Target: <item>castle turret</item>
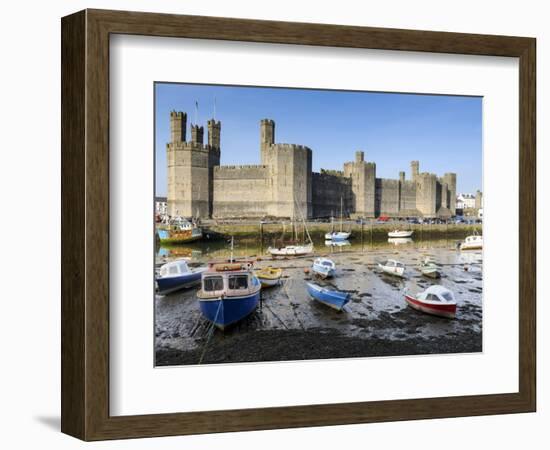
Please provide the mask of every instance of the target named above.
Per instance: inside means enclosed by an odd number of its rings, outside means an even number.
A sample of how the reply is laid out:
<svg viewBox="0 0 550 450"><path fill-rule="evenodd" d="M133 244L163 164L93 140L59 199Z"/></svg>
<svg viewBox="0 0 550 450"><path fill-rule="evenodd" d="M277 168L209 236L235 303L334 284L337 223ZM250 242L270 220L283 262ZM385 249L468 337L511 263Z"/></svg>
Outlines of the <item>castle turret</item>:
<svg viewBox="0 0 550 450"><path fill-rule="evenodd" d="M220 121L216 121L215 119L212 119L207 122L208 128L208 144L211 148L216 149L220 149L221 131L221 125Z"/></svg>
<svg viewBox="0 0 550 450"><path fill-rule="evenodd" d="M456 173L445 173L442 179L443 183L447 184L448 191L447 197L448 203L448 207L452 216L456 215Z"/></svg>
<svg viewBox="0 0 550 450"><path fill-rule="evenodd" d="M206 218L211 216L212 210L213 186L213 168L219 164L220 156L220 137L221 123L214 121L209 121L209 145L204 145L204 127L195 124L191 124L191 141L185 141L186 120L187 114L180 112L171 112L170 116L171 132L171 141L167 145L167 192L168 214L172 216L193 217Z"/></svg>
<svg viewBox="0 0 550 450"><path fill-rule="evenodd" d="M170 116L171 142L184 142L186 139L186 132L187 114L181 112L171 111Z"/></svg>
<svg viewBox="0 0 550 450"><path fill-rule="evenodd" d="M268 152L270 148L275 142L275 122L270 119L263 119L260 123L260 152L261 160L262 164L268 164L269 162Z"/></svg>
<svg viewBox="0 0 550 450"><path fill-rule="evenodd" d="M376 187L376 167L375 163L365 162L365 156L363 151L357 151L355 154L355 162L348 162L344 164L344 175L351 178L352 183L351 186L352 196L354 199L354 214L361 217L375 217L376 213L375 207Z"/></svg>
<svg viewBox="0 0 550 450"><path fill-rule="evenodd" d="M199 144L203 144L204 132L204 128L201 126L196 125L192 124L191 127L191 142L194 143Z"/></svg>
<svg viewBox="0 0 550 450"><path fill-rule="evenodd" d="M412 181L416 182L419 174L419 162L417 161L411 161L411 177Z"/></svg>

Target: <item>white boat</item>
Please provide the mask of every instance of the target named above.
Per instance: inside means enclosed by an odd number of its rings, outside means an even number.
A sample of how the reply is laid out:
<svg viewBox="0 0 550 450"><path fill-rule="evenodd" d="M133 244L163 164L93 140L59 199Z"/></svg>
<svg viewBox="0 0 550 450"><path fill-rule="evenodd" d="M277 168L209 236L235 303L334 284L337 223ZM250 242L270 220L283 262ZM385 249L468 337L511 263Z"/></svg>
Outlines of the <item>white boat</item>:
<svg viewBox="0 0 550 450"><path fill-rule="evenodd" d="M341 204L340 227L340 231L334 231L334 220L335 219L331 218L332 227L331 231L325 234L325 240L342 241L349 239L351 235L351 231L349 232L343 232L343 199L341 196Z"/></svg>
<svg viewBox="0 0 550 450"><path fill-rule="evenodd" d="M335 273L336 267L335 263L331 260L323 257L320 257L315 259L313 263L312 270L314 273L322 278L327 278L332 277Z"/></svg>
<svg viewBox="0 0 550 450"><path fill-rule="evenodd" d="M450 318L455 318L456 316L457 303L452 292L444 287L439 285L431 286L423 292L413 295L405 294L406 303L414 309L430 314Z"/></svg>
<svg viewBox="0 0 550 450"><path fill-rule="evenodd" d="M431 258L427 257L421 264L420 266L420 270L422 274L423 275L432 278L439 278L441 275L439 271L439 268Z"/></svg>
<svg viewBox="0 0 550 450"><path fill-rule="evenodd" d="M348 240L351 234L350 232L345 232L341 231L339 232L330 232L325 234L325 240L342 241Z"/></svg>
<svg viewBox="0 0 550 450"><path fill-rule="evenodd" d="M388 233L388 237L391 238L410 238L413 234L413 230L394 230L389 232Z"/></svg>
<svg viewBox="0 0 550 450"><path fill-rule="evenodd" d="M405 275L405 265L397 260L389 259L386 261L378 264L379 269L383 272L393 276L404 277Z"/></svg>
<svg viewBox="0 0 550 450"><path fill-rule="evenodd" d="M465 238L465 240L461 243L460 248L462 250L481 250L483 247L483 237L479 235L473 235Z"/></svg>
<svg viewBox="0 0 550 450"><path fill-rule="evenodd" d="M268 253L275 257L280 256L280 257L287 256L301 256L309 254L313 252L313 244L309 243L311 244L305 245L290 245L278 248L272 247L268 247Z"/></svg>

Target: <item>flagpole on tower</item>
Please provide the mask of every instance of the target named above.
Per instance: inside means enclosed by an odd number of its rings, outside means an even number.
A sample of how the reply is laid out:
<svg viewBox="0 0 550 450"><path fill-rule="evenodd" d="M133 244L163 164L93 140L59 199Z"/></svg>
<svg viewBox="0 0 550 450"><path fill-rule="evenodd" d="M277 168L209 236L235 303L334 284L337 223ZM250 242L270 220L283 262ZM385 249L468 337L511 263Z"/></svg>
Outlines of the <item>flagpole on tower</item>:
<svg viewBox="0 0 550 450"><path fill-rule="evenodd" d="M198 125L198 101L195 101L195 125Z"/></svg>
<svg viewBox="0 0 550 450"><path fill-rule="evenodd" d="M214 122L216 119L216 97L214 97Z"/></svg>

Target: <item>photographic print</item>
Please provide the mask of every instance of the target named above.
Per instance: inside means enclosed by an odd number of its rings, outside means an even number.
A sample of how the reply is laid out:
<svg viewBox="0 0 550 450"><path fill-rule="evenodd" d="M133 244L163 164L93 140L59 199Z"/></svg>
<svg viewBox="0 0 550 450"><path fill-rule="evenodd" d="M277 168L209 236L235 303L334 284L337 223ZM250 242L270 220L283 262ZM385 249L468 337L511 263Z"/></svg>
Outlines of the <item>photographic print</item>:
<svg viewBox="0 0 550 450"><path fill-rule="evenodd" d="M155 197L154 201L155 247L154 273L155 281L155 366L164 366L463 353L482 352L483 285L482 98L472 96L215 85L157 82L155 86Z"/></svg>

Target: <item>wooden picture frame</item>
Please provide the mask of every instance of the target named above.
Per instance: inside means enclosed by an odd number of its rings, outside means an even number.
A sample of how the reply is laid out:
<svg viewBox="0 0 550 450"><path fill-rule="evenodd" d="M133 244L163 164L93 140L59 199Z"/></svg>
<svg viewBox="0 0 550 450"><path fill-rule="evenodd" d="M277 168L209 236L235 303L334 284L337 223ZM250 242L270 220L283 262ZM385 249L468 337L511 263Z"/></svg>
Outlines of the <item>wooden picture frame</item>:
<svg viewBox="0 0 550 450"><path fill-rule="evenodd" d="M316 426L526 412L536 411L536 208L535 39L531 38L343 26L98 10L86 10L62 18L62 356L62 432L86 440L112 439ZM300 406L133 416L109 416L109 35L118 33L140 35L392 50L514 57L519 57L519 119L520 129L519 150L520 183L519 224L519 391L515 393Z"/></svg>

